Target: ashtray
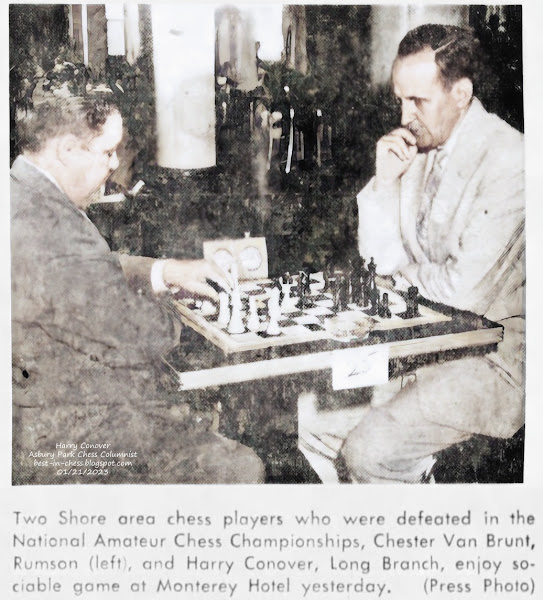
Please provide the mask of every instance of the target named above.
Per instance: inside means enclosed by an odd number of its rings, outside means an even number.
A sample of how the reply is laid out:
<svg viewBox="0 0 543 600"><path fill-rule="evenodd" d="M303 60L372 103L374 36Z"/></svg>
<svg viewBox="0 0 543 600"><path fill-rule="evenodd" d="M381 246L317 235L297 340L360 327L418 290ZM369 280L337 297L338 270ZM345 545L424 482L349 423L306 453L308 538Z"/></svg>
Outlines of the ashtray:
<svg viewBox="0 0 543 600"><path fill-rule="evenodd" d="M348 342L357 339L362 339L366 338L374 327L375 322L371 317L352 311L339 313L333 317L325 321L325 327L330 337L335 340L344 342Z"/></svg>

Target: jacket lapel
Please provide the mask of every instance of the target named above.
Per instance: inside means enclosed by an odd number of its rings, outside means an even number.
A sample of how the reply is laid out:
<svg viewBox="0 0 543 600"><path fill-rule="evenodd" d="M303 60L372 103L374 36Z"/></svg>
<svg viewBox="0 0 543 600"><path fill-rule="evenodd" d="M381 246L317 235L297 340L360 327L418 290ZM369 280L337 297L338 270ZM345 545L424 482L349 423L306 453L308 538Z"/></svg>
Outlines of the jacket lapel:
<svg viewBox="0 0 543 600"><path fill-rule="evenodd" d="M484 129L484 124L486 112L478 100L474 98L471 106L461 124L458 136L444 170L439 188L433 201L429 217L428 230L428 241L432 260L441 261L443 257L438 254L443 250L447 251L448 246L446 242L452 231L451 227L460 204L464 198L465 187L477 169L488 145Z"/></svg>
<svg viewBox="0 0 543 600"><path fill-rule="evenodd" d="M429 262L418 242L416 232L416 222L422 198L426 171L428 162L428 154L421 154L417 155L412 165L402 178L401 183L401 195L400 220L403 240L407 252L412 262L421 263Z"/></svg>

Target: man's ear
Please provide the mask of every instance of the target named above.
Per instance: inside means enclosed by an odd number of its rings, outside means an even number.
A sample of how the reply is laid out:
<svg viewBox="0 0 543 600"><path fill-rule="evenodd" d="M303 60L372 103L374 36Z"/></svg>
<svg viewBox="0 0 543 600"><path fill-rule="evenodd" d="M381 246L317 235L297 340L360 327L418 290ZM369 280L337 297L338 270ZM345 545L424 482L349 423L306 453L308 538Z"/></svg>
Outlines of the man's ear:
<svg viewBox="0 0 543 600"><path fill-rule="evenodd" d="M468 106L473 96L473 83L469 78L465 77L456 81L453 85L452 90L451 90L455 101L459 109L463 109Z"/></svg>
<svg viewBox="0 0 543 600"><path fill-rule="evenodd" d="M79 149L80 144L76 136L72 134L67 134L56 139L56 154L57 158L64 166L68 166L75 154Z"/></svg>

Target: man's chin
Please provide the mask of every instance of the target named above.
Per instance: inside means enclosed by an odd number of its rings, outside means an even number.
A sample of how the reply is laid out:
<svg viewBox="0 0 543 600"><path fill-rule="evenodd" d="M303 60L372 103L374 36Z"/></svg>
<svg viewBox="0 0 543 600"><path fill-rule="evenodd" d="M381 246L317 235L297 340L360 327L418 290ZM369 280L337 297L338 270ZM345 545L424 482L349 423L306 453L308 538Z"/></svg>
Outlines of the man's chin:
<svg viewBox="0 0 543 600"><path fill-rule="evenodd" d="M419 153L427 153L435 148L436 146L431 139L428 139L428 136L421 136L416 138L416 143Z"/></svg>

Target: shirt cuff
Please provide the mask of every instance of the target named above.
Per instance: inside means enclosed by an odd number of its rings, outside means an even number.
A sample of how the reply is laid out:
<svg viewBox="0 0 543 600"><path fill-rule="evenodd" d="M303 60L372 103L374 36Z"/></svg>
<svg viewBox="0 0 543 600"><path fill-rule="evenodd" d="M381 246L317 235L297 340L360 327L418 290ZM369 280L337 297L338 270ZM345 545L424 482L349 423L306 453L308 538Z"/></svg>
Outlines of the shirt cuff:
<svg viewBox="0 0 543 600"><path fill-rule="evenodd" d="M158 260L153 263L151 270L151 284L152 288L155 293L162 293L168 291L169 289L164 280L164 267L167 260Z"/></svg>

